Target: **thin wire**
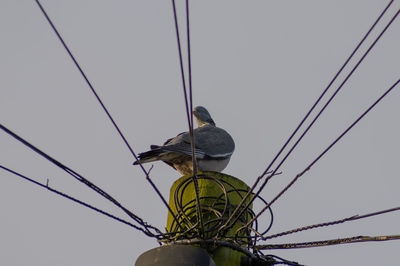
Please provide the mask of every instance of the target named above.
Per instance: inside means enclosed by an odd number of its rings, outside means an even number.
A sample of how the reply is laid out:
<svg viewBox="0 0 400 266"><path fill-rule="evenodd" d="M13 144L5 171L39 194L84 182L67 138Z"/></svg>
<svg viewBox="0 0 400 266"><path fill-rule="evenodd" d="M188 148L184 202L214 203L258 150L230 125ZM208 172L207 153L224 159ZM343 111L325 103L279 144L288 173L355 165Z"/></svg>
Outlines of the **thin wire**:
<svg viewBox="0 0 400 266"><path fill-rule="evenodd" d="M266 206L245 226L248 226L254 220L256 219L267 209L281 196L305 173L320 159L343 137L371 110L394 88L397 86L400 81L400 79L399 79L380 97L365 111L347 128L344 132L329 145L319 156L306 167L303 171L296 175L296 177Z"/></svg>
<svg viewBox="0 0 400 266"><path fill-rule="evenodd" d="M101 106L108 117L124 142L138 163L145 175L146 180L147 180L158 195L173 217L176 218L165 199L157 187L150 178L149 173L143 166L141 162L139 161L137 156L130 145L120 129L105 106L97 93L89 80L83 70L70 50L63 39L45 10L39 1L40 0L35 0L38 6L50 25L65 49L76 66L89 87Z"/></svg>
<svg viewBox="0 0 400 266"><path fill-rule="evenodd" d="M186 0L186 21L187 27L186 25L187 33L187 43L188 65L188 72L189 90L190 114L190 121L189 126L191 141L192 155L193 171L193 175L196 176L197 170L197 162L195 156L195 142L193 129L194 125L193 120L193 95L192 78L191 57L191 52L190 31L190 26L189 5L189 0Z"/></svg>
<svg viewBox="0 0 400 266"><path fill-rule="evenodd" d="M146 227L155 228L155 227L149 225L145 222L139 217L124 207L116 200L106 192L78 173L60 162L50 156L16 134L4 126L5 125L0 124L0 128L8 134L19 141L26 146L46 159L66 172L77 180L81 182L86 185L97 193L111 202L122 210L130 217L138 223Z"/></svg>
<svg viewBox="0 0 400 266"><path fill-rule="evenodd" d="M305 116L300 123L292 133L278 153L271 162L263 173L257 179L248 193L245 197L239 204L230 217L233 217L227 221L226 226L243 205L245 201L254 190L263 177L267 174L269 170L286 147L293 138L297 133L300 128L321 100L342 71L358 50L383 16L386 12L393 2L393 0L389 2L389 3L381 13L350 55L342 66L316 101ZM386 30L391 24L393 20L398 16L398 11L396 14L377 38L374 42L352 70L347 76L346 78L314 119L308 127L282 160L272 173L269 175L261 186L256 194L257 195L262 191L267 183L272 177L279 168L285 161L300 141L325 109L336 95L361 62L363 61L365 57L374 46ZM251 200L246 207L250 206L252 202ZM240 214L236 217L240 217ZM236 218L234 223L236 222L237 218Z"/></svg>
<svg viewBox="0 0 400 266"><path fill-rule="evenodd" d="M352 221L358 220L374 216L385 214L390 212L399 211L400 207L396 207L394 208L388 209L363 215L353 215L353 216L338 220L311 225L298 228L279 233L271 235L264 237L262 237L262 240L266 240L283 236L308 230L313 229L335 225L347 222Z"/></svg>
<svg viewBox="0 0 400 266"><path fill-rule="evenodd" d="M93 210L104 215L117 221L130 226L137 230L141 231L148 236L153 237L158 237L158 236L151 233L146 227L145 229L137 226L125 220L115 216L107 212L102 210L82 201L71 196L65 193L58 190L52 188L48 186L48 184L45 185L17 172L10 169L4 166L0 165L0 169L1 168L6 171L24 179L32 183L48 190L60 196L64 197L77 203Z"/></svg>
<svg viewBox="0 0 400 266"><path fill-rule="evenodd" d="M193 106L192 95L192 85L190 45L190 35L189 12L189 8L188 1L186 1L186 12L187 34L188 60L189 77L190 107L189 106L187 92L184 70L182 54L182 50L180 40L180 35L175 2L176 1L172 0L172 4L173 12L177 42L179 58L181 74L185 105L190 137L192 152L193 175L193 179L195 188L196 196L196 208L198 213L198 217L200 224L201 232L204 233L204 228L202 219L200 199L199 198L199 190L198 183L196 179L197 168L197 164L195 156L195 143L193 131L193 113L189 110L192 110Z"/></svg>
<svg viewBox="0 0 400 266"><path fill-rule="evenodd" d="M192 155L193 171L193 175L196 176L197 170L197 162L195 156L195 145L194 138L193 125L194 127L193 118L193 104L192 81L191 60L191 53L190 32L190 26L189 5L189 0L186 0L186 18L187 40L187 46L188 66L188 70L189 92L190 114L190 120L189 127L191 142Z"/></svg>
<svg viewBox="0 0 400 266"><path fill-rule="evenodd" d="M218 239L222 237L225 240L230 240L237 244L241 245L254 246L256 238L254 236L250 236L250 232L238 232L234 235L228 236L219 229L229 215L230 211L234 209L234 203L230 202L229 198L236 197L242 198L248 190L244 189L237 189L234 185L227 181L218 179L212 175L205 173L199 173L198 179L205 179L215 183L216 187L219 187L221 193L217 196L202 196L202 200L206 201L202 205L202 210L205 215L210 218L205 224L205 235L209 238ZM174 204L172 207L177 211L179 220L183 222L186 231L178 231L174 223L171 224L167 230L169 235L176 235L164 242L169 242L180 239L187 239L200 238L199 231L195 232L193 230L199 227L199 223L193 224L191 219L196 217L196 203L195 198L189 201L185 201L183 197L189 188L189 185L193 185L193 180L191 176L188 176L178 184L173 192L174 196ZM247 220L256 214L249 208L246 213L242 218L242 222ZM253 227L247 229L252 231L260 238L263 236L257 231L258 225L256 220ZM270 229L273 222L273 214L270 208L271 220L269 226L264 232L265 234ZM258 198L266 205L267 203L262 197Z"/></svg>
<svg viewBox="0 0 400 266"><path fill-rule="evenodd" d="M272 265L281 264L287 265L300 266L306 266L301 264L300 264L296 262L287 260L275 255L270 255L272 254L266 255L263 254L259 251L257 252L262 254L262 258L264 258L268 260L278 260L282 261L274 264Z"/></svg>
<svg viewBox="0 0 400 266"><path fill-rule="evenodd" d="M372 242L383 241L396 240L400 240L400 235L387 235L383 236L359 236L337 239L325 240L321 241L303 242L298 243L278 244L258 245L253 248L257 250L276 249L289 249L304 248L308 248L322 246L345 244L364 242Z"/></svg>
<svg viewBox="0 0 400 266"><path fill-rule="evenodd" d="M261 178L265 176L273 164L283 151L304 123L326 93L330 88L334 82L341 73L343 69L347 66L348 62L352 59L354 55L367 38L372 31L391 5L392 4L394 0L391 0L389 3L382 12L357 45L345 62L340 68L319 97L318 98L313 105L309 110L300 123L292 133L278 153L271 162L266 169L261 175Z"/></svg>
<svg viewBox="0 0 400 266"><path fill-rule="evenodd" d="M188 65L188 71L189 89L189 93L190 111L191 109L190 115L191 119L190 120L189 126L191 142L192 156L193 174L193 178L196 194L196 204L197 208L198 218L200 225L201 234L204 238L204 224L202 215L202 211L199 194L200 195L199 187L197 179L197 161L195 155L195 139L193 127L194 126L193 119L193 94L192 79L191 56L191 52L190 31L190 27L189 4L189 0L186 0L186 19L187 27L186 25L187 33L187 43Z"/></svg>
<svg viewBox="0 0 400 266"><path fill-rule="evenodd" d="M40 0L35 0L37 4L40 9L55 33L67 52L84 79L94 95L107 115L117 131L136 160L138 159L135 153L128 142L109 112L105 106L97 93L89 80L83 70L70 50L63 39L45 10L39 1ZM146 173L146 171L143 167L143 171L145 171Z"/></svg>
<svg viewBox="0 0 400 266"><path fill-rule="evenodd" d="M188 101L185 76L183 62L182 50L181 46L179 28L178 22L176 9L175 0L172 0L172 4L174 19L176 36L177 40L178 53L179 57L181 76L183 89L185 105L186 110L187 120L190 128L191 122L189 110L189 105Z"/></svg>
<svg viewBox="0 0 400 266"><path fill-rule="evenodd" d="M221 246L225 246L243 253L251 258L256 259L258 258L255 255L245 248L241 246L228 241L213 239L183 239L185 240L180 240L167 243L164 245L172 245L176 244L189 245L194 245L198 244L203 245L201 244L211 245L215 247L216 245Z"/></svg>

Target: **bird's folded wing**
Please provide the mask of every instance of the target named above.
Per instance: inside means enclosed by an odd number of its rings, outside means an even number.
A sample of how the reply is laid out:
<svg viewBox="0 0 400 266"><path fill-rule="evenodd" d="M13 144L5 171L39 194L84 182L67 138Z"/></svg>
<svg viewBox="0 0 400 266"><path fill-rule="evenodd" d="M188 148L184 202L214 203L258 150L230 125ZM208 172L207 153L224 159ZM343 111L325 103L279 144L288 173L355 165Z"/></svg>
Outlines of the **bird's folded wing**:
<svg viewBox="0 0 400 266"><path fill-rule="evenodd" d="M225 130L212 126L203 126L194 130L195 146L195 156L198 158L204 158L208 157L217 158L225 158L230 157L233 152L235 147L234 142L232 138ZM190 134L186 132L180 134L174 138L167 140L164 146L160 147L163 151L176 152L184 154L190 156L192 155L192 151L190 143Z"/></svg>
<svg viewBox="0 0 400 266"><path fill-rule="evenodd" d="M230 157L235 149L235 145L233 140L231 136L224 130L220 128L212 126L204 126L200 128L196 128L195 137L196 148L200 149L203 152L209 157L218 158Z"/></svg>
<svg viewBox="0 0 400 266"><path fill-rule="evenodd" d="M190 143L185 142L181 142L181 143L165 145L165 146L160 147L161 150L166 152L170 152L183 154L188 156L192 156L192 149ZM202 159L206 157L206 154L202 151L199 149L195 148L195 157L198 158Z"/></svg>

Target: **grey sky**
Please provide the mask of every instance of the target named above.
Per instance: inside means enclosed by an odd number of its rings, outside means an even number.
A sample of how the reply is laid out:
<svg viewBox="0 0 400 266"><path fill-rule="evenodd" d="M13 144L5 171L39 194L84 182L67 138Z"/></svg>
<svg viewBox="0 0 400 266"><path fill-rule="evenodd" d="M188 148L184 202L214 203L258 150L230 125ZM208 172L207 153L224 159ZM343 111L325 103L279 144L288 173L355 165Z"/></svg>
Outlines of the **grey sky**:
<svg viewBox="0 0 400 266"><path fill-rule="evenodd" d="M206 106L217 124L231 133L236 143L236 150L225 172L241 179L251 185L271 160L294 128L386 5L388 1L235 1L191 1L193 85L195 105ZM167 212L146 180L139 167L132 166L133 159L34 2L2 0L0 4L1 49L0 54L0 121L23 137L103 188L148 222L160 228L165 226ZM44 6L128 140L136 152L147 150L150 144L157 144L187 129L170 1L75 1L43 1ZM398 172L400 127L398 122L400 91L398 87L347 136L273 206L275 221L271 233L398 206L400 181ZM159 245L141 233L23 181L0 170L0 265L132 265L140 253ZM396 21L343 89L282 169L283 173L269 184L262 195L268 201L311 161L367 107L400 77L400 20ZM49 178L49 185L116 214L120 212L57 168L2 132L0 136L0 163L42 182ZM307 249L269 252L288 259L311 265L396 265L400 241L382 243L369 243ZM347 224L302 233L278 239L272 243L300 242L363 235L399 234L400 214L394 213ZM165 197L169 198L169 187L180 175L162 163L156 163L150 175ZM384 20L373 33L367 44L371 43L400 5L396 0ZM268 216L261 218L261 224L267 225Z"/></svg>

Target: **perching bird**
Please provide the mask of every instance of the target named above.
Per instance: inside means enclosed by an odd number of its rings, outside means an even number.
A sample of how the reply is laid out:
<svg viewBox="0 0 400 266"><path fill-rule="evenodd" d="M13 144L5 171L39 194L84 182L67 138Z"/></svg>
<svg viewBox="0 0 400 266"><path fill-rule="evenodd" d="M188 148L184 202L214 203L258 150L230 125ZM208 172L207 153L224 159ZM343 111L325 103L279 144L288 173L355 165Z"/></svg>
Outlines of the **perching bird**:
<svg viewBox="0 0 400 266"><path fill-rule="evenodd" d="M234 150L235 146L234 142L231 136L224 130L215 126L215 123L206 109L202 106L198 106L193 109L193 114L199 127L193 130L195 142L195 156L199 171L212 171L221 172L227 165ZM193 170L192 157L192 152L189 132L184 132L173 138L168 139L162 146L154 145L150 146L151 150L139 154L138 157L139 160L134 162L134 166L140 163L146 163L160 160L166 163L183 175L192 174Z"/></svg>

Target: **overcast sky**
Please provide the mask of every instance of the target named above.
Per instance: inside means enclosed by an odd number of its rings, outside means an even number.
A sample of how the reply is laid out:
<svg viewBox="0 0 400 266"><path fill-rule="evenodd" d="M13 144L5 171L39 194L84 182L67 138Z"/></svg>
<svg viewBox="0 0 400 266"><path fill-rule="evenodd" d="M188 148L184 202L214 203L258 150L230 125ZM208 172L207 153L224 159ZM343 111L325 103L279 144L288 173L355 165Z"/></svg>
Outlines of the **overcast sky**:
<svg viewBox="0 0 400 266"><path fill-rule="evenodd" d="M236 143L236 150L225 172L251 185L263 171L388 2L373 0L307 1L203 1L191 1L191 25L194 104L207 107L217 124L231 133ZM167 211L145 178L139 167L131 165L134 160L33 0L27 1L1 0L0 5L0 118L1 123L104 189L144 220L162 229L166 223ZM141 152L187 129L171 5L170 1L94 1L70 0L66 1L42 1L45 8L135 151ZM298 227L399 206L400 90L398 86L364 119L284 195L273 206L275 219L271 234ZM158 246L157 242L124 225L24 181L0 169L0 265L26 265L132 265L141 253ZM376 99L400 77L400 22L398 18L350 79L282 168L283 174L274 178L261 194L268 202L297 174L301 171ZM126 218L120 211L68 175L3 132L0 136L0 164L45 183L49 178L49 185L105 210ZM400 241L391 241L294 250L265 251L306 265L394 265L398 263ZM364 235L399 234L400 212L279 238L268 243L289 243ZM169 198L169 187L180 175L165 164L155 163L150 176L165 197ZM347 73L400 6L399 0L395 2L345 72ZM261 226L267 226L269 218L266 214L260 219ZM341 75L333 90L346 76Z"/></svg>

